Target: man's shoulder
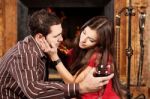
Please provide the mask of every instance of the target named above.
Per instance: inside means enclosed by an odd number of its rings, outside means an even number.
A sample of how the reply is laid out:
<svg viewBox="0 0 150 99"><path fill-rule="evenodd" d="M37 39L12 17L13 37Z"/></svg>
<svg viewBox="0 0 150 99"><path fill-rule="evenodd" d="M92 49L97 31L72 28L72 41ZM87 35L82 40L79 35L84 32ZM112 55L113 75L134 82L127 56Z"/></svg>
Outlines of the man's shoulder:
<svg viewBox="0 0 150 99"><path fill-rule="evenodd" d="M38 53L36 52L34 47L29 44L30 43L23 40L22 41L18 41L18 43L12 48L10 50L14 50L14 53L13 56L25 56L32 55L33 57L38 55ZM12 52L13 52L13 51L12 51Z"/></svg>
<svg viewBox="0 0 150 99"><path fill-rule="evenodd" d="M23 57L25 56L26 57L33 55L31 56L33 57L40 57L39 50L37 47L37 44L36 46L35 42L31 36L27 36L24 40L18 41L16 45L15 45L11 48L8 50L6 54L8 54L10 57L10 55L16 57L21 57L19 56Z"/></svg>

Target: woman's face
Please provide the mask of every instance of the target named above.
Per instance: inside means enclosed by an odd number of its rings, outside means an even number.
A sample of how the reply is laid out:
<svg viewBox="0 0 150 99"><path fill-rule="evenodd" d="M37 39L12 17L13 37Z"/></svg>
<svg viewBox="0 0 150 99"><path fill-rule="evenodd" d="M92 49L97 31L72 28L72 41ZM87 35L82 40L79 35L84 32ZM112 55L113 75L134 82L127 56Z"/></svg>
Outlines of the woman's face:
<svg viewBox="0 0 150 99"><path fill-rule="evenodd" d="M85 49L90 48L96 45L97 39L97 35L96 31L91 29L91 28L87 26L81 33L80 37L79 46L81 49Z"/></svg>

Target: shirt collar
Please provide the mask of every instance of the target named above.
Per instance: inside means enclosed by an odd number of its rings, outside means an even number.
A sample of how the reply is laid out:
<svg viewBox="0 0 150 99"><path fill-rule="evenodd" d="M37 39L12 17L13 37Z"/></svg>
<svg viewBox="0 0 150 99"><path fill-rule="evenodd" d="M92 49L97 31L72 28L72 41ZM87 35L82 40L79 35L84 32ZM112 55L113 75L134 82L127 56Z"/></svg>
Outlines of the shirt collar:
<svg viewBox="0 0 150 99"><path fill-rule="evenodd" d="M35 40L33 36L30 35L28 36L24 39L24 41L30 43L28 44L32 46L30 47L34 47L38 54L41 58L46 57L46 56L39 46L37 42Z"/></svg>

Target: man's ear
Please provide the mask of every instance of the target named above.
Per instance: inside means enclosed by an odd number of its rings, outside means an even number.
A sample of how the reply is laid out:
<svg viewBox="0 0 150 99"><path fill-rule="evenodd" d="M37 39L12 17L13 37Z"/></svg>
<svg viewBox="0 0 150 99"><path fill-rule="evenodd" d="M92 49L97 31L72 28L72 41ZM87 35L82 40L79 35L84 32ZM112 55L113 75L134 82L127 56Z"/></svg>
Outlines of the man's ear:
<svg viewBox="0 0 150 99"><path fill-rule="evenodd" d="M43 35L41 33L37 33L34 38L35 38L35 41L40 45L41 40L42 42Z"/></svg>

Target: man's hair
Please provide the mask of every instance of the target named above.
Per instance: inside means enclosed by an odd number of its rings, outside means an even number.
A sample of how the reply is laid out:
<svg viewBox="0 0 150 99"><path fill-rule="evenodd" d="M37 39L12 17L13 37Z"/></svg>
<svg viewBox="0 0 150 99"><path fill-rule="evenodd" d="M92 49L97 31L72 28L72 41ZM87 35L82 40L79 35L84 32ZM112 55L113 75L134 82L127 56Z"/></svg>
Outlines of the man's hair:
<svg viewBox="0 0 150 99"><path fill-rule="evenodd" d="M50 28L52 25L56 25L61 24L61 22L59 18L53 13L49 13L47 10L43 9L42 9L38 11L35 11L30 18L29 21L28 26L29 24L29 30L32 36L34 36L38 33L40 33L44 35L45 36L49 33L51 32Z"/></svg>

